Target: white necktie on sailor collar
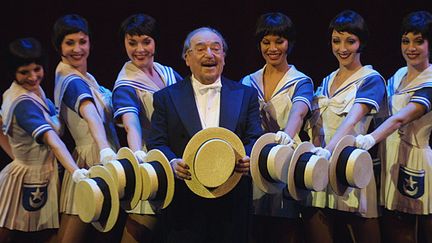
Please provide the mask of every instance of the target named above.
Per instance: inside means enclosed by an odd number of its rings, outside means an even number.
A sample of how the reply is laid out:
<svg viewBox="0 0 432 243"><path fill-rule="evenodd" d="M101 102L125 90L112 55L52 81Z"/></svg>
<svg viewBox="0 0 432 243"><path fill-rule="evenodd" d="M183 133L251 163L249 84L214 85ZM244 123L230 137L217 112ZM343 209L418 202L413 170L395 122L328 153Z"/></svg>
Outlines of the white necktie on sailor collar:
<svg viewBox="0 0 432 243"><path fill-rule="evenodd" d="M206 94L209 90L213 90L215 91L214 93L220 92L221 90L222 84L219 82L214 82L216 83L206 85L202 85L204 84L198 86L198 92L202 95Z"/></svg>

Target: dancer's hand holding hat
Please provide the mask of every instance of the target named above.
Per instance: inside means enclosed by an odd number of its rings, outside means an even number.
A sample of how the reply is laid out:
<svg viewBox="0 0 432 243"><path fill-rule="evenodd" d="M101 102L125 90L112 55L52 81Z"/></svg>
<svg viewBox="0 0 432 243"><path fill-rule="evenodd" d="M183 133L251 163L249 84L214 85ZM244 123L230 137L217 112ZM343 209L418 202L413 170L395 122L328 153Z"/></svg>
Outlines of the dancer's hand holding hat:
<svg viewBox="0 0 432 243"><path fill-rule="evenodd" d="M117 159L117 155L112 149L108 147L109 148L105 148L101 150L100 151L100 163L103 165L107 164L110 161L115 160Z"/></svg>
<svg viewBox="0 0 432 243"><path fill-rule="evenodd" d="M367 150L368 150L373 147L376 143L376 142L372 135L368 134L367 135L363 135L359 134L361 135L356 136L355 141L355 146L362 149Z"/></svg>
<svg viewBox="0 0 432 243"><path fill-rule="evenodd" d="M275 142L280 143L278 144L292 146L294 145L294 141L288 134L283 131L277 131L275 137Z"/></svg>
<svg viewBox="0 0 432 243"><path fill-rule="evenodd" d="M81 168L83 169L77 169L73 172L72 176L72 180L76 183L80 182L82 180L89 178L89 171L87 169Z"/></svg>
<svg viewBox="0 0 432 243"><path fill-rule="evenodd" d="M141 162L145 161L145 159L147 155L147 153L141 150L138 150L134 152L135 157L137 158L140 163L143 163Z"/></svg>
<svg viewBox="0 0 432 243"><path fill-rule="evenodd" d="M311 152L314 153L319 156L326 159L327 160L329 160L331 156L331 152L328 150L324 148L320 147L316 147L314 148L313 148Z"/></svg>

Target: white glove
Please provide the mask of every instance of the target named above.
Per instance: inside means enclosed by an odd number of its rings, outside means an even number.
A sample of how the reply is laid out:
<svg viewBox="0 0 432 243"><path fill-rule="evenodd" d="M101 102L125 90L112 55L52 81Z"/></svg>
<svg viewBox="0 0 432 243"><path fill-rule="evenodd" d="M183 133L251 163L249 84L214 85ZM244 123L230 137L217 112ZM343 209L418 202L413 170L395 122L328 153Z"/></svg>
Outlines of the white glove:
<svg viewBox="0 0 432 243"><path fill-rule="evenodd" d="M135 157L137 158L140 163L144 162L147 155L144 151L140 150L138 150L134 152Z"/></svg>
<svg viewBox="0 0 432 243"><path fill-rule="evenodd" d="M87 169L77 169L73 172L72 176L72 180L76 183L77 183L82 180L85 179L89 178L89 173Z"/></svg>
<svg viewBox="0 0 432 243"><path fill-rule="evenodd" d="M282 131L278 131L276 134L275 138L275 142L277 142L282 145L287 145L292 146L294 144L294 140L286 133Z"/></svg>
<svg viewBox="0 0 432 243"><path fill-rule="evenodd" d="M103 166L104 165L110 161L118 159L117 158L117 156L115 152L110 148L104 148L106 149L102 149L99 154L100 154L100 162Z"/></svg>
<svg viewBox="0 0 432 243"><path fill-rule="evenodd" d="M367 150L368 150L373 147L376 143L376 142L372 135L368 134L366 135L358 135L355 140L355 146L362 149Z"/></svg>
<svg viewBox="0 0 432 243"><path fill-rule="evenodd" d="M328 150L324 148L320 147L316 147L310 152L314 153L319 156L328 160L329 160L331 156L331 152Z"/></svg>

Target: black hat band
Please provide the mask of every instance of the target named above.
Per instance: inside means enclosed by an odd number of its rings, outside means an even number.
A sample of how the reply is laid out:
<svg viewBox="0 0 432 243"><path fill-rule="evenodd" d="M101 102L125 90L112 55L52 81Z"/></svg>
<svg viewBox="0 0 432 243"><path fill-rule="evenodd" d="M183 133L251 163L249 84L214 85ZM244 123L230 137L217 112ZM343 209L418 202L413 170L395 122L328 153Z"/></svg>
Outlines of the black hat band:
<svg viewBox="0 0 432 243"><path fill-rule="evenodd" d="M349 158L353 151L357 149L356 147L352 146L348 146L343 149L342 150L338 158L337 164L336 167L336 176L338 180L339 180L341 184L347 186L352 186L347 182L346 168L348 161Z"/></svg>
<svg viewBox="0 0 432 243"><path fill-rule="evenodd" d="M100 189L103 195L103 202L101 211L100 216L98 220L99 222L103 223L107 221L111 210L112 205L111 204L111 196L108 184L105 181L105 180L100 177L96 177L92 178L96 183Z"/></svg>
<svg viewBox="0 0 432 243"><path fill-rule="evenodd" d="M296 187L301 188L299 189L309 190L306 186L304 181L304 177L307 164L312 156L315 155L314 153L310 152L305 152L299 156L297 163L295 166L294 175L294 180Z"/></svg>
<svg viewBox="0 0 432 243"><path fill-rule="evenodd" d="M125 189L123 198L120 200L130 200L133 196L135 190L136 180L133 168L132 162L127 159L120 159L119 162L122 166L125 173L126 181Z"/></svg>
<svg viewBox="0 0 432 243"><path fill-rule="evenodd" d="M263 178L272 183L277 183L270 175L268 170L267 163L269 154L272 148L278 145L277 143L271 143L266 145L265 145L260 152L258 160L258 166L260 174L264 177Z"/></svg>
<svg viewBox="0 0 432 243"><path fill-rule="evenodd" d="M152 161L150 162L146 162L148 163L153 167L156 172L157 175L158 185L157 191L154 199L152 199L158 201L160 200L164 200L166 196L167 192L167 183L168 185L167 179L167 175L161 163L157 161Z"/></svg>

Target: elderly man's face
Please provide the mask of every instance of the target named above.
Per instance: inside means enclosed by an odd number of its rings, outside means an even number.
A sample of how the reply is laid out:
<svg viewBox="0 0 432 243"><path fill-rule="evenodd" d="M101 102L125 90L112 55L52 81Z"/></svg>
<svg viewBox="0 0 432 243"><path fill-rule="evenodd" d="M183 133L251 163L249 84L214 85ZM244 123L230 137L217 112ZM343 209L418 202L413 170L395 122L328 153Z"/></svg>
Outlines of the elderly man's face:
<svg viewBox="0 0 432 243"><path fill-rule="evenodd" d="M204 84L209 84L213 83L220 77L223 70L225 54L223 48L223 43L219 36L212 32L207 30L204 30L197 33L191 38L190 49L186 53L185 59L186 61L186 65L190 67L191 72L198 81Z"/></svg>

